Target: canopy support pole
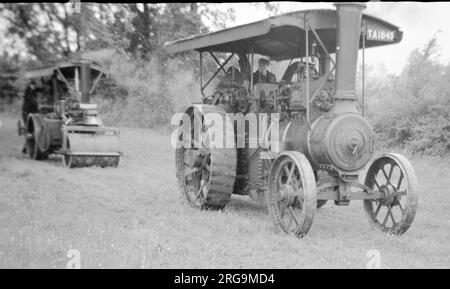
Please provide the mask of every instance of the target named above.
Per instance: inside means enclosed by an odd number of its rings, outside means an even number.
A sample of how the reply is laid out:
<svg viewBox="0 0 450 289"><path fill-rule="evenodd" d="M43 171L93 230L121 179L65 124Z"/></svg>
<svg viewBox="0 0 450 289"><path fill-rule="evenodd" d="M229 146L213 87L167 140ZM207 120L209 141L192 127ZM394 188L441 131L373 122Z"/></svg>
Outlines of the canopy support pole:
<svg viewBox="0 0 450 289"><path fill-rule="evenodd" d="M200 66L200 91L203 97L204 97L203 86L203 54L200 50L199 54Z"/></svg>
<svg viewBox="0 0 450 289"><path fill-rule="evenodd" d="M234 54L233 52L226 60L223 64L221 64L217 71L214 73L212 77L208 80L204 86L202 86L202 92L209 84L216 76L222 69L223 71L223 68L229 61L233 56Z"/></svg>
<svg viewBox="0 0 450 289"><path fill-rule="evenodd" d="M212 52L209 52L209 53L213 58L218 65L220 70L221 69L224 73L226 73L226 72L221 65L219 61L216 57Z"/></svg>
<svg viewBox="0 0 450 289"><path fill-rule="evenodd" d="M251 63L250 80L250 91L253 96L253 84L254 80L253 78L254 62L254 57L253 46L250 47L251 59Z"/></svg>
<svg viewBox="0 0 450 289"><path fill-rule="evenodd" d="M362 43L363 48L362 51L362 115L364 118L365 114L365 39L366 33L364 29L362 29L362 34L363 38Z"/></svg>
<svg viewBox="0 0 450 289"><path fill-rule="evenodd" d="M75 91L79 91L79 74L78 67L74 67L74 69L75 77L74 75L75 81Z"/></svg>
<svg viewBox="0 0 450 289"><path fill-rule="evenodd" d="M310 29L313 33L316 39L319 43L319 44L327 56L331 61L333 64L334 65L335 65L335 61L334 60L331 56L326 47L315 30L308 24L308 29Z"/></svg>
<svg viewBox="0 0 450 289"><path fill-rule="evenodd" d="M103 71L102 73L101 71L95 80L93 84L91 90L90 88L89 94L92 94L97 86L98 84L98 83L103 75Z"/></svg>
<svg viewBox="0 0 450 289"><path fill-rule="evenodd" d="M309 35L308 31L309 23L308 25L306 18L305 21L305 26L304 24L305 30L305 35L306 39L305 43L306 47L305 46L306 62L306 120L308 127L309 130L311 130L310 115L310 110L309 112L310 103L309 105L310 99L309 93L310 91L310 85L309 80L310 82L309 68L310 70L309 63Z"/></svg>
<svg viewBox="0 0 450 289"><path fill-rule="evenodd" d="M69 90L73 90L73 89L70 85L66 78L65 78L63 74L60 70L59 68L56 68L57 73L65 83L67 85Z"/></svg>

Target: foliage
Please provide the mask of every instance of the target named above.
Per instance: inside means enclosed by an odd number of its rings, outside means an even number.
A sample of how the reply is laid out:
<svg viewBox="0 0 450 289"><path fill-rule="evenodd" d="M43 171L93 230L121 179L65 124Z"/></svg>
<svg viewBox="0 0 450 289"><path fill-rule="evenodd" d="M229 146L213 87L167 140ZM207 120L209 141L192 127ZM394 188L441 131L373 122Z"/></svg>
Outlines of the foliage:
<svg viewBox="0 0 450 289"><path fill-rule="evenodd" d="M399 76L394 76L383 73L377 77L373 77L369 71L368 79L366 88L368 99L366 107L369 119L371 119L380 142L386 146L404 146L416 153L437 154L449 153L450 149L450 100L448 96L450 89L450 65L445 65L437 62L436 57L439 49L436 37L434 37L421 49L415 49L411 54L405 67Z"/></svg>
<svg viewBox="0 0 450 289"><path fill-rule="evenodd" d="M170 119L174 112L182 111L184 107L193 102L201 100L198 91L198 84L193 71L178 59L168 59L163 76L159 71L158 66L159 59L155 58L148 62L138 63L134 56L120 55L113 51L103 51L95 57L110 72L109 79L104 79L100 85L93 100L99 104L100 114L105 123L109 125L119 125L133 127L160 128L165 127L170 123Z"/></svg>

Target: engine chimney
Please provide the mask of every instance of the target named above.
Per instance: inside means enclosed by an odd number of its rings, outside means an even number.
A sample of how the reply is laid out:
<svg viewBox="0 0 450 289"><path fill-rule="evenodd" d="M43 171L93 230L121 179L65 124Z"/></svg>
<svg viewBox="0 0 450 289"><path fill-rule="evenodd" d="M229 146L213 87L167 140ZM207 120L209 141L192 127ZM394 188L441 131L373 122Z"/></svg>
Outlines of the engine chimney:
<svg viewBox="0 0 450 289"><path fill-rule="evenodd" d="M84 60L81 60L81 88L81 102L84 103L89 103L90 101L90 94L89 94L91 86L91 81L90 62L87 60L82 59Z"/></svg>
<svg viewBox="0 0 450 289"><path fill-rule="evenodd" d="M337 10L337 25L336 58L336 93L335 98L341 100L356 100L355 90L356 84L357 61L361 30L362 10L365 9L366 5L361 3L347 2L335 3Z"/></svg>

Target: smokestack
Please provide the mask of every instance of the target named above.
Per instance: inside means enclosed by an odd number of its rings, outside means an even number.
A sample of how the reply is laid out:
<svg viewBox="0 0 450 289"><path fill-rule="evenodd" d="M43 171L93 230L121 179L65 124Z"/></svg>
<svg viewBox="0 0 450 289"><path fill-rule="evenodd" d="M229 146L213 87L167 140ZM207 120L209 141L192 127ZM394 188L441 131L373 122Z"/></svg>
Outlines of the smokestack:
<svg viewBox="0 0 450 289"><path fill-rule="evenodd" d="M347 2L340 3L335 3L337 10L337 19L336 64L336 92L335 99L356 100L355 89L358 51L359 47L361 31L362 10L365 9L366 5L361 3Z"/></svg>
<svg viewBox="0 0 450 289"><path fill-rule="evenodd" d="M81 88L81 102L84 103L89 103L90 101L90 97L89 93L91 86L91 82L90 65L89 61L85 60L82 60L81 63Z"/></svg>

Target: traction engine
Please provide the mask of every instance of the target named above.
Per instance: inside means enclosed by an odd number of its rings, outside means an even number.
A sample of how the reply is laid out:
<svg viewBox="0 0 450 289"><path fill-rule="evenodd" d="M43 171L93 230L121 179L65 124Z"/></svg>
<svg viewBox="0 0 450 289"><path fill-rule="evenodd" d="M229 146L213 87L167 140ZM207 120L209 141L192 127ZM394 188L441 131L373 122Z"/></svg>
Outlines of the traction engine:
<svg viewBox="0 0 450 289"><path fill-rule="evenodd" d="M299 18L293 20L290 15L271 18L267 29L276 30L278 24L288 33L295 22L301 20L300 30L304 37L299 39L301 61L290 63L279 83L254 83L250 75L250 89L246 85L247 76L242 65L241 71L229 70L212 95L203 98L203 103L190 106L180 124L176 154L177 175L181 190L188 203L197 208L223 208L229 201L232 194L246 195L266 205L276 230L302 237L307 234L312 224L316 210L331 199L337 205L347 205L353 200L363 200L365 211L371 225L385 232L393 234L402 234L408 229L414 218L417 206L417 180L413 167L406 158L398 154L382 154L374 157L374 133L371 126L357 108L356 83L356 72L359 47L365 48L366 43L365 32L369 28L363 25L382 25L386 22L375 22L373 17L363 15L364 4L345 3L336 5L336 10L299 12ZM168 45L169 50L176 52L192 47L200 52L200 64L203 51L216 50L239 54L243 49L251 55L251 67L253 67L253 53L259 46L268 45L259 50L268 54L284 53L290 55L290 47L296 43L286 42L286 50L277 50L280 34L261 32L261 38L255 37L257 27L267 24L263 21L247 27L249 36L240 43L249 47L236 47L244 27L233 35L231 31L225 31L223 37L229 37L233 40L219 42L214 34L197 40L189 39ZM334 30L335 40L323 39L331 34L320 31L327 25ZM382 45L380 40L371 40L367 45ZM256 134L252 133L252 121L257 121ZM238 114L245 116L243 123L235 120ZM396 30L396 38L399 42L402 34ZM229 58L223 64L219 63L219 71L223 69ZM329 55L332 48L335 53L335 59ZM293 33L290 38L296 39L297 35ZM365 171L365 181L361 180ZM218 141L224 145L217 146Z"/></svg>

